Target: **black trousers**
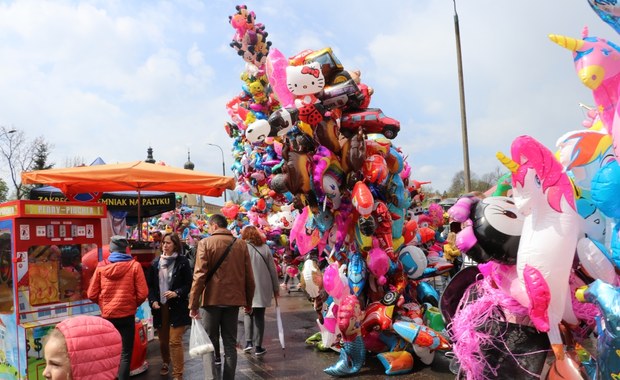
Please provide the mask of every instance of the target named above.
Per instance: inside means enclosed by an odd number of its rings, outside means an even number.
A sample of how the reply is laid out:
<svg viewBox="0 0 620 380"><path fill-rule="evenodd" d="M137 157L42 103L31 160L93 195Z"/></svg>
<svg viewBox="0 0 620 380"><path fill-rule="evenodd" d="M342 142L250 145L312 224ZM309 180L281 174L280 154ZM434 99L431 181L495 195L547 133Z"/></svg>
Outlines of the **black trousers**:
<svg viewBox="0 0 620 380"><path fill-rule="evenodd" d="M118 380L129 380L130 366L132 356L135 337L135 316L127 316L129 317L115 318L108 319L120 333L122 341L122 348L121 359L118 374Z"/></svg>

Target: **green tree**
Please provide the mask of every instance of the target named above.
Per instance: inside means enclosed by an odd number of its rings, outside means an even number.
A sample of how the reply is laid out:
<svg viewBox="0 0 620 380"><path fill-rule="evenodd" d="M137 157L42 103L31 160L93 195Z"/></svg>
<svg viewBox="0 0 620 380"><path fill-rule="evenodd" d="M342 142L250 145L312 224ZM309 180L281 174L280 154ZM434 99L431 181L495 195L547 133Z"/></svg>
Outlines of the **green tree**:
<svg viewBox="0 0 620 380"><path fill-rule="evenodd" d="M2 202L6 202L8 199L9 189L5 181L1 179L0 180L0 203Z"/></svg>
<svg viewBox="0 0 620 380"><path fill-rule="evenodd" d="M53 163L48 163L48 160L52 146L48 143L42 140L36 142L39 144L35 146L34 158L33 163L31 170L45 170L53 168L55 164Z"/></svg>

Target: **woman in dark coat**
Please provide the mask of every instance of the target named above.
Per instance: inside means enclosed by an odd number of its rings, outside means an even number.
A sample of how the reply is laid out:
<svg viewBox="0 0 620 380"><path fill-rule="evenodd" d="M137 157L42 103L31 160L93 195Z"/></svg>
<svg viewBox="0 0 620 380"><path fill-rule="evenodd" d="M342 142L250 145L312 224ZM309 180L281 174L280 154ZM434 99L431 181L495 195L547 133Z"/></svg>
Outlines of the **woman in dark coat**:
<svg viewBox="0 0 620 380"><path fill-rule="evenodd" d="M172 371L173 379L183 379L184 359L183 337L184 333L191 322L188 311L188 298L192 282L192 273L188 259L182 255L182 247L180 239L176 233L167 233L162 239L162 254L153 260L148 275L147 281L149 289L149 303L152 311L154 327L158 330L160 349L163 363L160 373L163 377L169 374L169 368L171 361L173 367Z"/></svg>

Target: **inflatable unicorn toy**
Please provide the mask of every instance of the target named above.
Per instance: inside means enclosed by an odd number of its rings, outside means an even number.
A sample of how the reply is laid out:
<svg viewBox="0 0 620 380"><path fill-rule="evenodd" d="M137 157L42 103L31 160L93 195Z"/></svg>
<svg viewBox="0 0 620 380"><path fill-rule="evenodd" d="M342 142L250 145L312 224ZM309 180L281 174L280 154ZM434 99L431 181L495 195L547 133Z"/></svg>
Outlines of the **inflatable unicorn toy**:
<svg viewBox="0 0 620 380"><path fill-rule="evenodd" d="M616 282L616 276L612 259L612 253L605 247L607 222L604 214L605 210L600 210L593 198L594 196L598 201L608 196L615 198L615 189L606 195L597 182L593 180L600 170L615 159L612 149L612 141L611 136L604 132L590 129L569 132L560 137L557 142L559 160L580 190L580 197L576 201L577 210L584 220L583 228L577 247L577 253L583 268L592 279L600 279L612 285ZM608 187L610 182L603 179L602 187Z"/></svg>
<svg viewBox="0 0 620 380"><path fill-rule="evenodd" d="M565 355L559 325L563 318L569 298L569 280L576 248L581 219L576 209L573 185L561 165L547 148L530 136L519 136L513 142L511 148L512 160L501 153L496 154L501 161L512 173L512 181L515 204L524 217L520 242L517 255L516 267L518 279L511 286L512 296L524 306L528 308L530 318L537 329L548 334L556 360L565 360Z"/></svg>
<svg viewBox="0 0 620 380"><path fill-rule="evenodd" d="M614 141L614 152L616 157L620 157L620 119L618 105L620 82L620 65L617 64L620 59L620 47L613 43L601 38L588 36L588 29L584 28L581 40L558 35L550 35L549 37L552 41L565 48L573 51L574 63L578 76L585 86L593 90L593 96L599 110L601 120Z"/></svg>

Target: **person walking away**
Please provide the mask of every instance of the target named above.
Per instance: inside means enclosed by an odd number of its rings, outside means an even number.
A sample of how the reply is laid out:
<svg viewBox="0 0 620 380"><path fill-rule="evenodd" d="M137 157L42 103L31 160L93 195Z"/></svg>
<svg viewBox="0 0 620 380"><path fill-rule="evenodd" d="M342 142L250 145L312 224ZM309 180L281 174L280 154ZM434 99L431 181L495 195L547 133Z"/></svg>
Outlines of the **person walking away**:
<svg viewBox="0 0 620 380"><path fill-rule="evenodd" d="M279 295L279 282L271 250L269 246L264 242L260 232L256 227L248 225L242 229L241 234L242 239L246 242L249 251L255 284L255 290L251 308L246 308L244 316L244 326L246 345L243 352L250 353L254 347L256 356L260 356L266 353L266 349L263 346L263 340L265 324L265 312L266 308L271 306L271 299Z"/></svg>
<svg viewBox="0 0 620 380"><path fill-rule="evenodd" d="M130 254L126 253L130 243L124 236L115 235L110 238L109 248L110 254L107 260L100 261L91 280L87 294L88 298L99 305L102 317L110 321L120 333L122 340L122 352L118 376L118 380L128 380L135 336L135 316L137 308L145 301L148 295L148 288L142 267Z"/></svg>
<svg viewBox="0 0 620 380"><path fill-rule="evenodd" d="M183 336L187 328L191 323L191 319L187 313L192 275L188 259L180 254L182 244L178 235L174 233L166 233L162 239L162 255L154 259L148 272L147 281L149 292L149 304L152 310L154 327L157 329L161 355L163 363L159 374L166 377L169 373L169 366L172 361L172 377L176 380L183 380L184 359Z"/></svg>
<svg viewBox="0 0 620 380"><path fill-rule="evenodd" d="M219 334L224 346L224 363L223 376L224 380L234 379L237 361L236 342L239 307L251 307L255 288L254 279L247 244L241 239L234 238L230 231L226 229L227 223L226 218L220 214L213 214L208 221L208 228L211 236L203 239L199 242L198 246L192 286L189 301L189 315L193 318L199 318L198 309L200 305L206 311L203 323L215 349L215 358L217 363L220 354L219 345Z"/></svg>
<svg viewBox="0 0 620 380"><path fill-rule="evenodd" d="M122 346L120 334L110 322L98 316L82 315L66 319L59 323L55 327L44 339L44 356L46 364L42 374L45 379L52 380L112 380L116 378L120 361Z"/></svg>

